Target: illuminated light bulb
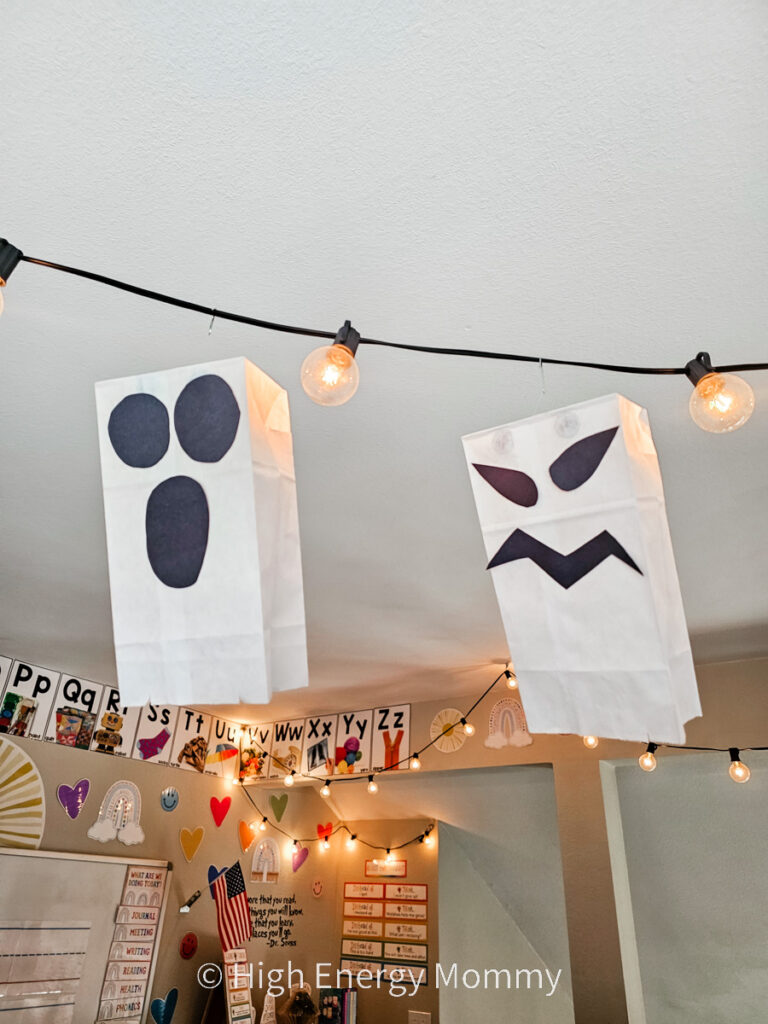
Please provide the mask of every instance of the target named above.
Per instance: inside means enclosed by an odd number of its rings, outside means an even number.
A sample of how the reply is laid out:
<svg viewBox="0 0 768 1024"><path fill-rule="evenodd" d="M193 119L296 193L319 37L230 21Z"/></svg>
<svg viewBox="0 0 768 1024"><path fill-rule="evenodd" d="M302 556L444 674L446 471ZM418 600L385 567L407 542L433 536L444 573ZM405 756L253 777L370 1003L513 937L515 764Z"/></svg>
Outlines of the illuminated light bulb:
<svg viewBox="0 0 768 1024"><path fill-rule="evenodd" d="M599 740L597 736L591 735L587 735L583 737L583 742L585 746L589 749L594 749L598 746Z"/></svg>
<svg viewBox="0 0 768 1024"><path fill-rule="evenodd" d="M414 753L411 758L410 765L411 770L419 770L421 767L421 762L419 758L418 754Z"/></svg>
<svg viewBox="0 0 768 1024"><path fill-rule="evenodd" d="M326 781L320 791L320 795L324 798L330 797L330 782Z"/></svg>
<svg viewBox="0 0 768 1024"><path fill-rule="evenodd" d="M230 780L230 785L234 786L238 785L239 781L240 780L236 777L232 777Z"/></svg>
<svg viewBox="0 0 768 1024"><path fill-rule="evenodd" d="M316 403L325 406L337 406L343 404L353 397L359 385L359 370L355 357L360 338L359 334L347 320L337 334L334 344L317 348L306 357L301 368L301 383L306 394Z"/></svg>
<svg viewBox="0 0 768 1024"><path fill-rule="evenodd" d="M507 687L511 690L516 690L518 687L518 682L513 670L506 670Z"/></svg>
<svg viewBox="0 0 768 1024"><path fill-rule="evenodd" d="M355 848L356 844L356 840L357 838L356 834L351 834L348 838L346 842L346 847L350 850Z"/></svg>
<svg viewBox="0 0 768 1024"><path fill-rule="evenodd" d="M285 848L284 847L286 856L290 856L297 850L298 846L297 841L293 840L292 842L290 839L286 841Z"/></svg>
<svg viewBox="0 0 768 1024"><path fill-rule="evenodd" d="M424 836L423 841L424 845L431 846L434 842L433 838L430 832L426 832Z"/></svg>
<svg viewBox="0 0 768 1024"><path fill-rule="evenodd" d="M653 772L657 766L657 761L654 755L657 748L658 750L657 744L649 743L646 752L639 757L638 761L639 765L644 772Z"/></svg>
<svg viewBox="0 0 768 1024"><path fill-rule="evenodd" d="M266 831L267 827L268 820L266 816L264 816L258 827L261 832Z"/></svg>
<svg viewBox="0 0 768 1024"><path fill-rule="evenodd" d="M741 428L754 412L754 393L751 387L743 378L731 373L719 373L714 370L708 353L701 352L686 365L686 373L694 386L689 402L689 410L694 423L706 432L725 433Z"/></svg>
<svg viewBox="0 0 768 1024"><path fill-rule="evenodd" d="M462 718L461 723L463 727L465 735L469 737L473 736L475 733L475 726L464 718Z"/></svg>
<svg viewBox="0 0 768 1024"><path fill-rule="evenodd" d="M368 784L367 789L369 794L376 794L378 791L378 785L375 780L373 775L368 776Z"/></svg>
<svg viewBox="0 0 768 1024"><path fill-rule="evenodd" d="M385 863L389 864L393 862L394 858L394 857L389 847L386 851Z"/></svg>
<svg viewBox="0 0 768 1024"><path fill-rule="evenodd" d="M285 786L290 787L294 785L295 779L295 770L293 770L288 774L286 774L283 781Z"/></svg>
<svg viewBox="0 0 768 1024"><path fill-rule="evenodd" d="M330 846L329 845L329 841L326 836L320 844L320 851L323 853L329 850Z"/></svg>
<svg viewBox="0 0 768 1024"><path fill-rule="evenodd" d="M729 768L729 775L734 782L741 783L747 783L752 775L747 765L740 760L740 751L736 748L730 748L729 752L731 760Z"/></svg>

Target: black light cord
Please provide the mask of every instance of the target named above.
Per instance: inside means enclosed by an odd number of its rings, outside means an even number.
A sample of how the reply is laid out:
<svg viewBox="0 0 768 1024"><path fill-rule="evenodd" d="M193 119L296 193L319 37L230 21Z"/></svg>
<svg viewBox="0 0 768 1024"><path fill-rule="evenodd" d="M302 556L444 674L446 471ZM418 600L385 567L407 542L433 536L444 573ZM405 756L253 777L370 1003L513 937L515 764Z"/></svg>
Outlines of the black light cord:
<svg viewBox="0 0 768 1024"><path fill-rule="evenodd" d="M93 272L20 254L18 261L44 267L99 283L155 301L204 314L212 319L226 320L293 335L334 340L338 332L288 325L221 310L205 305L174 297ZM418 345L361 337L359 344L432 354L564 366L643 375L686 375L686 367L653 367L551 358L485 350ZM755 363L738 363L715 367L718 372L736 372L768 369L768 362Z"/></svg>
<svg viewBox="0 0 768 1024"><path fill-rule="evenodd" d="M402 765L408 763L415 757L420 757L423 752L429 749L441 738L463 724L466 720L498 683L503 678L509 674L505 668L481 694L464 714L454 723L449 723L433 738L419 749L386 767L368 771L364 770L356 775L340 775L327 778L324 784L329 786L333 783L342 782L355 782L360 781L364 778L371 778L398 769ZM320 777L296 771L278 757L270 753L256 740L251 744L287 774L296 778L316 781L321 781ZM259 782L278 782L284 780L274 779L258 779ZM239 727L245 732L248 726Z"/></svg>
<svg viewBox="0 0 768 1024"><path fill-rule="evenodd" d="M345 823L340 822L332 830L328 837L313 836L308 838L295 837L275 822L270 822L268 818L258 806L247 789L243 788L245 795L257 813L262 818L262 822L267 821L272 829L291 841L296 845L304 845L316 842L325 842L326 838L330 838L341 831L345 831L361 845L373 850L385 849L391 852L396 852L421 841L433 831L434 825L430 823L414 837L398 845L386 847L380 843L374 844L360 838L358 834L353 832Z"/></svg>

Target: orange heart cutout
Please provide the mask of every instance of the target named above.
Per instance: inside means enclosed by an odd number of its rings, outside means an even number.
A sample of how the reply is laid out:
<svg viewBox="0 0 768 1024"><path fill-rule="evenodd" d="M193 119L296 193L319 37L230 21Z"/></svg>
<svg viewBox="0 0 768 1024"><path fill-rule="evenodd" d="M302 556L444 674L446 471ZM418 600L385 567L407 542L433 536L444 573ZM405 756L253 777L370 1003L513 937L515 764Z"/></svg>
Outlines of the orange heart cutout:
<svg viewBox="0 0 768 1024"><path fill-rule="evenodd" d="M180 843L187 862L191 862L198 850L204 837L205 830L203 826L199 826L192 830L181 828L179 835Z"/></svg>
<svg viewBox="0 0 768 1024"><path fill-rule="evenodd" d="M240 842L243 852L246 852L253 842L255 838L255 834L251 826L245 820L240 820L238 826Z"/></svg>
<svg viewBox="0 0 768 1024"><path fill-rule="evenodd" d="M333 831L333 826L331 822L330 822L325 825L317 824L317 834L319 839L325 839L330 837Z"/></svg>

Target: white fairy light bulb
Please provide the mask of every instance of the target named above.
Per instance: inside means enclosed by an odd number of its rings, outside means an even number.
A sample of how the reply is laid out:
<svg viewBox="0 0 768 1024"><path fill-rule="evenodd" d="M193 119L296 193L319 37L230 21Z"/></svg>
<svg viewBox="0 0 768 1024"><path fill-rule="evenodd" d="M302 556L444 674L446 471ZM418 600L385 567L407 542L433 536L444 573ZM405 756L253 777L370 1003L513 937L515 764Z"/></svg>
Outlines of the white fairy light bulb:
<svg viewBox="0 0 768 1024"><path fill-rule="evenodd" d="M385 862L386 864L390 864L394 861L394 856L388 847L386 851Z"/></svg>
<svg viewBox="0 0 768 1024"><path fill-rule="evenodd" d="M424 845L430 846L433 845L434 841L430 830L424 834L423 841Z"/></svg>
<svg viewBox="0 0 768 1024"><path fill-rule="evenodd" d="M346 847L351 850L356 847L356 842L357 838L356 834L350 834L346 841Z"/></svg>
<svg viewBox="0 0 768 1024"><path fill-rule="evenodd" d="M283 780L286 787L290 787L294 785L295 779L295 770L291 770L291 772L285 775Z"/></svg>
<svg viewBox="0 0 768 1024"><path fill-rule="evenodd" d="M518 682L515 674L513 670L506 670L506 683L507 687L511 690L516 690L518 687Z"/></svg>
<svg viewBox="0 0 768 1024"><path fill-rule="evenodd" d="M714 370L707 352L701 352L686 365L686 373L694 386L689 402L689 412L696 425L707 432L724 433L738 429L746 423L754 410L754 393L751 387L743 378L731 373L720 373Z"/></svg>
<svg viewBox="0 0 768 1024"><path fill-rule="evenodd" d="M328 798L330 795L330 782L326 781L320 791L320 795L324 798Z"/></svg>
<svg viewBox="0 0 768 1024"><path fill-rule="evenodd" d="M475 733L475 726L464 718L461 718L461 725L463 726L464 732L467 737L472 737Z"/></svg>
<svg viewBox="0 0 768 1024"><path fill-rule="evenodd" d="M301 368L301 383L306 394L316 403L325 406L337 406L343 404L353 397L359 385L359 370L355 356L360 339L359 333L347 321L339 331L333 344L315 349L305 359Z"/></svg>
<svg viewBox="0 0 768 1024"><path fill-rule="evenodd" d="M655 752L657 748L657 744L649 743L646 752L643 753L638 760L639 765L644 772L653 772L657 766L657 761L655 757Z"/></svg>
<svg viewBox="0 0 768 1024"><path fill-rule="evenodd" d="M410 770L419 770L421 767L421 762L417 753L413 753L410 763Z"/></svg>
<svg viewBox="0 0 768 1024"><path fill-rule="evenodd" d="M258 827L261 832L266 831L267 827L268 820L266 816L264 816Z"/></svg>
<svg viewBox="0 0 768 1024"><path fill-rule="evenodd" d="M729 767L729 773L730 777L734 782L741 783L745 783L749 781L751 774L749 767L740 760L740 751L736 748L730 748L729 752L731 760Z"/></svg>
<svg viewBox="0 0 768 1024"><path fill-rule="evenodd" d="M323 853L327 852L329 849L329 842L328 837L324 837L323 841L320 844L320 852Z"/></svg>
<svg viewBox="0 0 768 1024"><path fill-rule="evenodd" d="M290 856L297 850L298 846L297 841L288 839L285 844L284 848L286 856Z"/></svg>
<svg viewBox="0 0 768 1024"><path fill-rule="evenodd" d="M599 740L597 736L591 735L587 735L583 737L583 742L585 746L589 749L594 749L598 746Z"/></svg>
<svg viewBox="0 0 768 1024"><path fill-rule="evenodd" d="M368 776L368 783L367 790L369 794L376 794L378 791L378 785L375 780L373 775Z"/></svg>

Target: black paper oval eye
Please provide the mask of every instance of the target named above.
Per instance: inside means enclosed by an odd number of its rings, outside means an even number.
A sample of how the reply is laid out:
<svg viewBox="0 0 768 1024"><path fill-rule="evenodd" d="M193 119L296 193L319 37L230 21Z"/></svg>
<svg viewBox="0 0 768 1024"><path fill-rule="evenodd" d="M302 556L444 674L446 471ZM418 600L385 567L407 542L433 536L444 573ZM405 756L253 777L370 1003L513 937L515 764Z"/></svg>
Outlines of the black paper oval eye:
<svg viewBox="0 0 768 1024"><path fill-rule="evenodd" d="M552 480L561 490L570 491L581 486L593 475L606 453L619 427L615 427L588 436L568 447L551 465L549 471Z"/></svg>
<svg viewBox="0 0 768 1024"><path fill-rule="evenodd" d="M530 507L536 504L538 497L538 491L534 480L526 474L520 471L510 469L479 464L472 464L480 474L496 491L509 500L521 506Z"/></svg>
<svg viewBox="0 0 768 1024"><path fill-rule="evenodd" d="M236 435L240 417L240 410L231 388L220 376L210 374L198 377L187 384L179 396L174 409L174 423L179 442L188 456L196 461L209 463L219 461L227 452L233 443Z"/></svg>
<svg viewBox="0 0 768 1024"><path fill-rule="evenodd" d="M205 492L198 482L186 476L176 476L165 480L153 489L147 503L145 521L147 553L152 570L161 582L172 588L187 588L195 583L201 570L207 547L209 528L209 509Z"/></svg>
<svg viewBox="0 0 768 1024"><path fill-rule="evenodd" d="M165 454L169 445L170 436L168 412L161 401L149 394L140 393L126 396L111 412L108 424L108 434L114 450L120 459L129 466L136 468L147 468L155 465Z"/></svg>

